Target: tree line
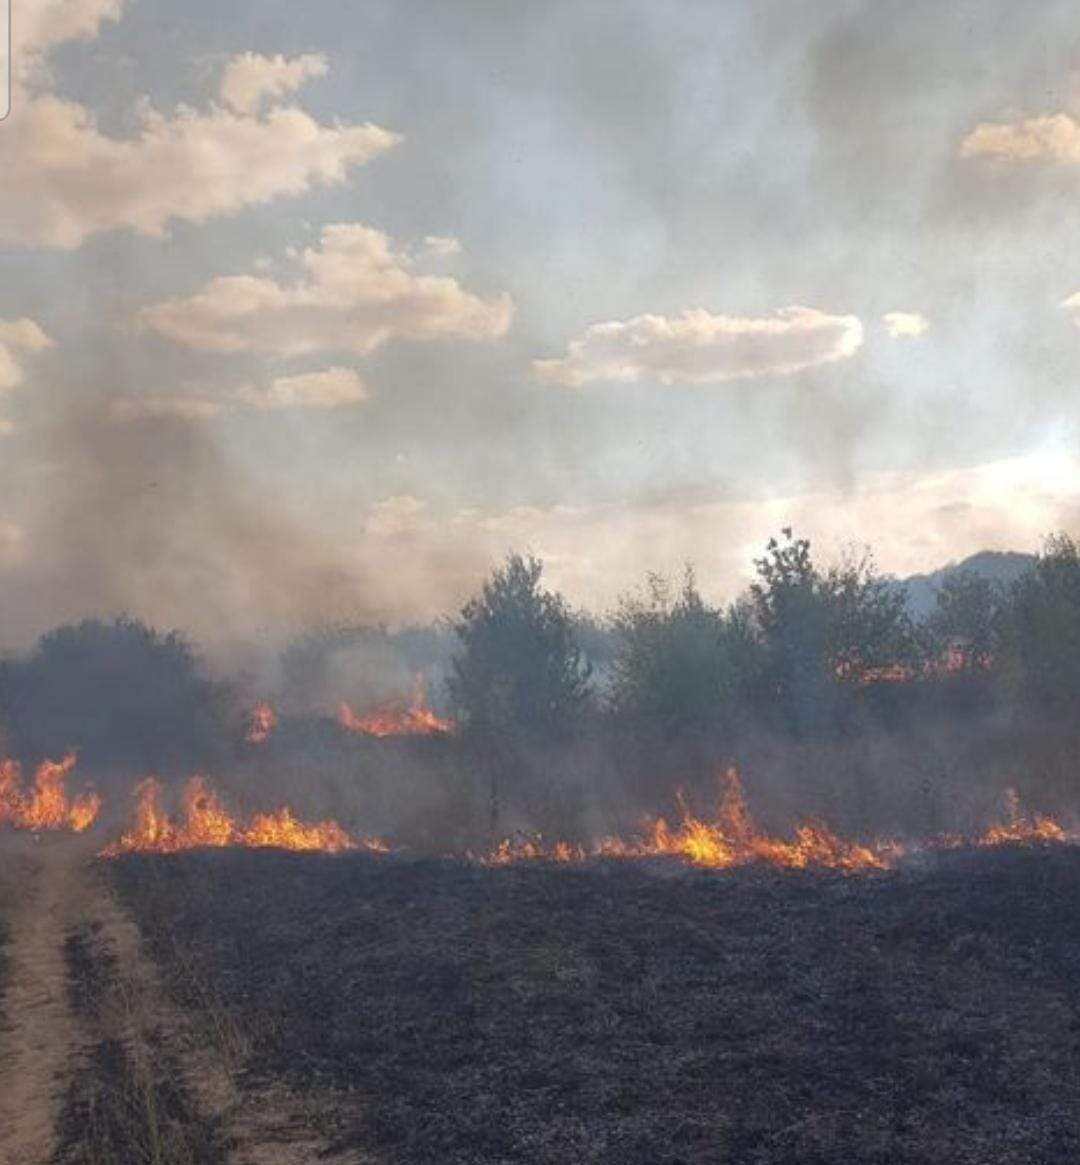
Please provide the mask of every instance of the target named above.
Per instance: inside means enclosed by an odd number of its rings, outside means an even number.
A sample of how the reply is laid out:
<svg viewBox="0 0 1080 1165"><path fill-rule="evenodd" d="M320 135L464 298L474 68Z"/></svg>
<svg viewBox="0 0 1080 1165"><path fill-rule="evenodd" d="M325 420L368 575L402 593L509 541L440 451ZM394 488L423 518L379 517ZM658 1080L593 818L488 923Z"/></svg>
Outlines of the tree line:
<svg viewBox="0 0 1080 1165"><path fill-rule="evenodd" d="M466 732L567 733L598 717L667 734L694 733L735 734L752 727L804 738L857 731L871 721L895 725L914 715L974 713L1004 704L1022 714L1067 718L1080 706L1080 550L1064 533L1050 537L1028 571L1009 586L995 585L977 573L961 569L947 575L937 591L933 608L923 619L910 614L903 587L880 573L870 552L849 553L834 565L817 564L810 542L787 529L767 543L747 592L725 607L705 600L690 566L678 584L650 575L644 595L624 598L606 624L613 645L607 683L597 684L579 631L581 623L562 596L545 588L541 561L512 553L462 612L454 627L460 645L448 687L458 721Z"/></svg>
<svg viewBox="0 0 1080 1165"><path fill-rule="evenodd" d="M819 565L809 541L786 529L766 544L747 592L725 606L706 600L691 567L675 582L654 575L604 619L581 614L545 583L541 560L512 552L448 626L392 633L378 628L325 629L296 641L283 656L282 676L296 688L309 687L325 651L376 642L417 659L433 653L447 669L444 697L464 736L477 740L527 736L561 739L597 726L669 737L698 734L724 739L760 730L802 740L860 732L869 725L899 727L927 715L973 715L995 710L1067 724L1080 705L1080 550L1070 536L1052 535L1025 574L1006 587L964 569L947 574L924 618L911 615L902 586L880 573L870 552L846 554L837 564ZM0 660L0 747L37 758L77 745L89 762L160 770L227 763L245 713L234 685L210 675L186 638L125 617L63 625L43 637L29 654Z"/></svg>

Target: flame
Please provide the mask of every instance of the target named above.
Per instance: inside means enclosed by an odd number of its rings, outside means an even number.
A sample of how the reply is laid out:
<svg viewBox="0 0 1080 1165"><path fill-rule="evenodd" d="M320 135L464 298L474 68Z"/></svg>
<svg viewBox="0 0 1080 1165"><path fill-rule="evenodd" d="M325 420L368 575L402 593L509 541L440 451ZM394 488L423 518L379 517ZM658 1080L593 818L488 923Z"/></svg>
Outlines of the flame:
<svg viewBox="0 0 1080 1165"><path fill-rule="evenodd" d="M1033 844L1063 842L1069 840L1065 830L1053 818L1040 814L1027 814L1022 810L1018 793L1013 787L1005 791L1005 816L1003 821L991 825L977 840L977 845L990 846L1006 844Z"/></svg>
<svg viewBox="0 0 1080 1165"><path fill-rule="evenodd" d="M451 720L439 716L426 705L423 679L417 679L411 696L387 701L361 715L356 713L347 702L340 703L337 722L348 731L381 738L393 736L419 736L445 734L453 731L454 725Z"/></svg>
<svg viewBox="0 0 1080 1165"><path fill-rule="evenodd" d="M722 869L758 861L785 868L823 867L846 872L888 868L903 851L896 843L858 844L838 837L820 820L801 824L790 841L758 833L748 810L738 773L732 768L723 773L721 797L715 819L710 821L695 817L680 794L681 822L673 828L663 817L648 821L643 836L636 839L607 838L584 845L559 840L549 844L540 836L519 835L504 840L479 860L491 865L506 865L520 860L540 859L558 862L576 862L591 857L679 857L699 867Z"/></svg>
<svg viewBox="0 0 1080 1165"><path fill-rule="evenodd" d="M314 823L301 822L287 806L270 813L257 814L246 824L239 824L227 810L205 776L194 776L185 784L182 797L182 823L173 822L163 808L161 782L151 777L142 781L135 789L136 804L132 828L101 853L105 858L133 852L154 853L172 853L198 848L235 846L253 848L275 848L302 851L338 852L361 847L378 852L386 851L385 844L375 839L364 839L357 844L338 823L331 820Z"/></svg>
<svg viewBox="0 0 1080 1165"><path fill-rule="evenodd" d="M278 720L276 712L267 702L261 702L249 714L247 733L245 739L248 744L260 745L266 742L276 727Z"/></svg>
<svg viewBox="0 0 1080 1165"><path fill-rule="evenodd" d="M37 831L69 830L80 834L89 828L97 818L102 802L94 792L84 792L70 799L66 790L66 778L76 764L76 755L72 751L61 762L43 761L35 770L32 789L26 792L22 790L21 767L16 761L0 759L0 825L6 824L18 829Z"/></svg>
<svg viewBox="0 0 1080 1165"><path fill-rule="evenodd" d="M349 836L335 821L326 821L314 824L305 824L297 819L290 808L286 806L272 813L256 815L242 834L242 844L246 846L279 848L300 851L316 851L337 852L356 847ZM384 852L387 848L384 843L371 844L371 838L365 848L376 848Z"/></svg>

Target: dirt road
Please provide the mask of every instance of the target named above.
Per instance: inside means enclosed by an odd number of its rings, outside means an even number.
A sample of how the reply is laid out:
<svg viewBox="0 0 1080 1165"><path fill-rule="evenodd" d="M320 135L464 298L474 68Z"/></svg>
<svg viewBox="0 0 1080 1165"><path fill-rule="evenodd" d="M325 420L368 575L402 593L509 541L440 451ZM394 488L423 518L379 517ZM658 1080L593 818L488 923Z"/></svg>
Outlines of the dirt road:
<svg viewBox="0 0 1080 1165"><path fill-rule="evenodd" d="M169 1002L152 961L144 954L137 927L109 889L104 870L93 858L101 841L86 837L4 834L0 836L0 913L7 923L6 973L0 981L0 1165L100 1165L101 1161L161 1162L165 1165L267 1165L319 1159L334 1162L368 1160L359 1154L328 1154L326 1142L310 1131L321 1124L310 1103L280 1091L262 1094L236 1088L237 1059L206 1033L205 1016L180 1011Z"/></svg>
<svg viewBox="0 0 1080 1165"><path fill-rule="evenodd" d="M3 839L3 878L9 904L10 937L9 968L3 999L3 1026L0 1030L0 1165L45 1165L55 1151L57 1126L66 1085L80 1051L80 1033L68 1000L64 946L66 936L84 908L90 885L85 872L90 850L80 840L21 836Z"/></svg>

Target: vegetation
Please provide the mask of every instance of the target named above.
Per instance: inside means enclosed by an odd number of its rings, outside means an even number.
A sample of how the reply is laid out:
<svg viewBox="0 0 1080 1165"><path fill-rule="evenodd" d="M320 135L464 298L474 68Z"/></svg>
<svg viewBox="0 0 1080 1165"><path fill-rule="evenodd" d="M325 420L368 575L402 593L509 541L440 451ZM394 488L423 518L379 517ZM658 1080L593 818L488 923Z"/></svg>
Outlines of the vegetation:
<svg viewBox="0 0 1080 1165"><path fill-rule="evenodd" d="M1054 535L1027 565L1009 560L1009 577L958 569L934 575L934 600L914 615L901 585L880 573L870 552L850 552L833 564L820 564L809 541L786 529L766 543L747 592L726 608L712 604L691 567L677 583L652 574L639 594L625 597L607 617L574 610L545 580L542 561L511 553L452 622L397 630L358 624L323 627L294 640L283 654L275 706L289 721L279 737L305 749L337 747L331 718L343 700L359 709L412 691L415 679L426 679L428 701L453 715L465 739L478 747L468 757L535 782L530 766L553 768L536 750L541 743L593 741L590 770L598 773L614 754L602 740L632 740L644 767L651 741L675 760L680 740L701 757L737 756L748 739L811 745L989 715L1063 742L1080 704L1080 549L1068 535ZM0 662L0 746L31 761L78 747L83 767L185 773L202 766L236 769L243 757L244 711L232 687L210 678L187 640L129 618L64 625L46 634L28 655ZM1030 767L1028 751L1016 763Z"/></svg>
<svg viewBox="0 0 1080 1165"><path fill-rule="evenodd" d="M163 634L137 620L124 617L109 622L93 619L60 627L42 637L27 658L7 662L0 677L0 703L7 711L13 746L30 757L57 756L74 747L90 765L124 764L150 771L205 764L214 758L217 743L227 735L231 706L228 687L207 677L190 644L177 633Z"/></svg>
<svg viewBox="0 0 1080 1165"><path fill-rule="evenodd" d="M571 726L581 715L589 698L591 670L574 635L574 621L564 598L541 587L542 562L513 553L462 611L454 628L462 649L453 661L449 687L453 707L464 730L478 732L560 733Z"/></svg>

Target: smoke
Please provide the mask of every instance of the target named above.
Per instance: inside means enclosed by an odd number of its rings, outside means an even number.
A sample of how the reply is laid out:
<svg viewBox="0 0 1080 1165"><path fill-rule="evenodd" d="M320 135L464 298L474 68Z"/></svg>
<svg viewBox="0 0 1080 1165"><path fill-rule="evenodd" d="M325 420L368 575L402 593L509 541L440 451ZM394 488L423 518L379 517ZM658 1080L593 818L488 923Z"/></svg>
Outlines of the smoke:
<svg viewBox="0 0 1080 1165"><path fill-rule="evenodd" d="M168 417L141 417L118 423L89 408L73 407L62 420L36 435L39 463L45 467L19 543L21 552L6 574L0 597L0 619L8 645L22 646L47 627L66 619L124 613L227 641L302 625L317 610L329 618L369 618L365 567L355 556L298 522L282 499L258 494L225 454L208 426Z"/></svg>

